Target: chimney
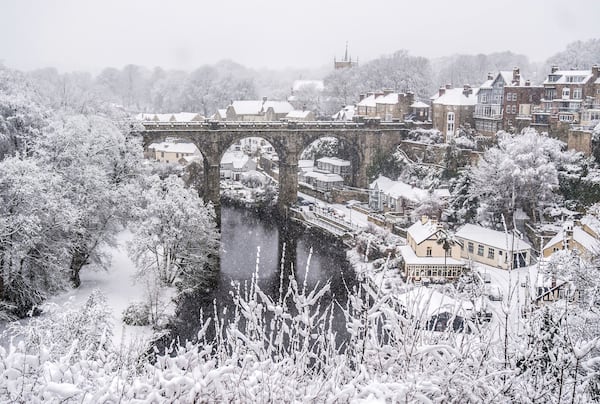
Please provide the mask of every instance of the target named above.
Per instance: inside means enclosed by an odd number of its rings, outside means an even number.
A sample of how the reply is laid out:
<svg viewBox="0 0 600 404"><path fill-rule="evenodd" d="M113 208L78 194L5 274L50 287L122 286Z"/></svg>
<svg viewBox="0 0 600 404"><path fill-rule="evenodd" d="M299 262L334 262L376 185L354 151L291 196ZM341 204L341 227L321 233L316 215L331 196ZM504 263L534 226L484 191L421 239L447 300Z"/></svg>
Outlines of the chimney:
<svg viewBox="0 0 600 404"><path fill-rule="evenodd" d="M513 77L512 79L513 85L517 85L517 87L520 83L520 71L519 67L514 67L513 70Z"/></svg>
<svg viewBox="0 0 600 404"><path fill-rule="evenodd" d="M487 76L487 80L493 80L494 78L493 73L489 72L488 72Z"/></svg>
<svg viewBox="0 0 600 404"><path fill-rule="evenodd" d="M368 97L373 96L376 94L373 92L367 92L366 96Z"/></svg>
<svg viewBox="0 0 600 404"><path fill-rule="evenodd" d="M429 219L427 215L422 215L421 218L421 224L424 225L426 224Z"/></svg>
<svg viewBox="0 0 600 404"><path fill-rule="evenodd" d="M559 68L557 65L553 65L551 68L551 73L553 74L557 72Z"/></svg>
<svg viewBox="0 0 600 404"><path fill-rule="evenodd" d="M267 101L267 97L265 96L264 95L262 99L263 103L263 104Z"/></svg>
<svg viewBox="0 0 600 404"><path fill-rule="evenodd" d="M472 95L472 90L469 84L464 84L463 89L463 93L467 98L471 93Z"/></svg>
<svg viewBox="0 0 600 404"><path fill-rule="evenodd" d="M447 89L451 89L452 87L453 86L449 83L445 85L446 90Z"/></svg>
<svg viewBox="0 0 600 404"><path fill-rule="evenodd" d="M526 80L525 82L525 86L530 86L531 84L530 80Z"/></svg>
<svg viewBox="0 0 600 404"><path fill-rule="evenodd" d="M440 97L444 95L445 93L446 88L442 86L442 87L439 88L438 93L438 97Z"/></svg>
<svg viewBox="0 0 600 404"><path fill-rule="evenodd" d="M375 98L376 98L380 97L384 95L384 92L375 92Z"/></svg>
<svg viewBox="0 0 600 404"><path fill-rule="evenodd" d="M362 93L363 94L359 94L359 102L363 100L366 96L366 94Z"/></svg>
<svg viewBox="0 0 600 404"><path fill-rule="evenodd" d="M386 96L394 92L392 91L394 90L387 88L389 89L383 89L383 95Z"/></svg>
<svg viewBox="0 0 600 404"><path fill-rule="evenodd" d="M594 78L596 78L600 77L600 66L596 64L595 63L592 67L592 74Z"/></svg>

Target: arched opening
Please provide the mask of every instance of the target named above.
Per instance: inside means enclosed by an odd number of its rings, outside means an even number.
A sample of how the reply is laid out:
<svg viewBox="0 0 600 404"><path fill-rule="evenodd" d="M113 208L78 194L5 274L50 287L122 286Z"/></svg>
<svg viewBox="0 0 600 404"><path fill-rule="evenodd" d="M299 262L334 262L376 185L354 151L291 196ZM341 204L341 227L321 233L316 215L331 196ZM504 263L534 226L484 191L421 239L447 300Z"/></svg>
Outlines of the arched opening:
<svg viewBox="0 0 600 404"><path fill-rule="evenodd" d="M276 205L278 194L279 168L279 157L272 144L266 139L259 137L244 137L233 141L220 157L219 172L220 198L232 204L262 208L268 208Z"/></svg>

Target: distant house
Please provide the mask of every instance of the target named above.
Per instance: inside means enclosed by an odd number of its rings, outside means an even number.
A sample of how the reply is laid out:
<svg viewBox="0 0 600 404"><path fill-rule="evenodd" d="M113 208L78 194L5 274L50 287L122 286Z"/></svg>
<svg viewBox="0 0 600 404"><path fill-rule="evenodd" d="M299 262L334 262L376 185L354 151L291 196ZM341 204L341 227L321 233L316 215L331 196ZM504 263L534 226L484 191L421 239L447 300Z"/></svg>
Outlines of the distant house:
<svg viewBox="0 0 600 404"><path fill-rule="evenodd" d="M506 233L482 227L478 225L466 224L457 231L455 237L461 242L461 256L462 258L503 269L523 267L530 265L532 250L531 245L519 238L515 236L513 232Z"/></svg>
<svg viewBox="0 0 600 404"><path fill-rule="evenodd" d="M304 174L304 182L311 186L316 190L321 191L330 191L335 189L339 189L343 188L344 182L343 178L338 174L319 172L321 171L309 171Z"/></svg>
<svg viewBox="0 0 600 404"><path fill-rule="evenodd" d="M352 121L355 114L355 106L351 105L347 105L349 106L345 106L339 111L336 114L332 115L332 119L336 121Z"/></svg>
<svg viewBox="0 0 600 404"><path fill-rule="evenodd" d="M432 109L431 114L432 116L433 128L442 132L447 142L452 139L459 127L468 125L474 128L474 122L473 115L477 101L478 88L473 89L468 85L464 85L463 88L453 88L449 85L439 89L437 94L433 95L430 99L432 100Z"/></svg>
<svg viewBox="0 0 600 404"><path fill-rule="evenodd" d="M423 216L422 218L407 229L407 245L400 248L404 263L404 272L407 280L421 280L426 277L432 279L445 280L454 279L461 275L464 265L463 261L460 258L460 246L457 244L453 245L450 250L446 252L438 241L444 234L445 230L436 220Z"/></svg>
<svg viewBox="0 0 600 404"><path fill-rule="evenodd" d="M346 179L351 174L351 165L350 161L342 159L335 157L323 157L316 160L318 170L329 173L337 174Z"/></svg>
<svg viewBox="0 0 600 404"><path fill-rule="evenodd" d="M440 292L434 289L425 287L416 287L405 293L398 295L398 301L401 307L402 313L408 318L417 321L417 327L433 331L468 331L467 321L475 317L475 308L471 302L464 300L455 299Z"/></svg>
<svg viewBox="0 0 600 404"><path fill-rule="evenodd" d="M153 143L148 146L148 157L160 162L167 163L176 163L185 164L192 160L201 159L201 155L196 146L192 143L183 143L164 142L160 143Z"/></svg>
<svg viewBox="0 0 600 404"><path fill-rule="evenodd" d="M417 121L424 122L430 120L430 113L431 107L426 103L419 101L411 103L410 108L411 112L409 118L413 121Z"/></svg>
<svg viewBox="0 0 600 404"><path fill-rule="evenodd" d="M412 112L410 106L414 101L414 93L397 93L385 88L382 92L372 92L359 95L359 101L356 105L355 116L360 117L377 117L384 121L400 120L404 120L406 116Z"/></svg>
<svg viewBox="0 0 600 404"><path fill-rule="evenodd" d="M488 78L479 88L478 96L474 114L475 128L479 134L490 137L495 137L496 133L503 128L503 115L505 103L505 93L509 91L511 98L511 103L513 90L506 90L506 87L520 87L525 85L525 81L520 74L519 68L515 67L512 71L501 71L495 75L488 73ZM517 104L507 104L511 106ZM515 96L515 102L517 97Z"/></svg>
<svg viewBox="0 0 600 404"><path fill-rule="evenodd" d="M286 101L269 101L266 96L261 100L250 100L234 101L226 108L226 121L279 121L294 109L292 105Z"/></svg>
<svg viewBox="0 0 600 404"><path fill-rule="evenodd" d="M314 112L307 110L292 110L285 116L285 120L293 122L296 121L313 121L315 120L315 116Z"/></svg>
<svg viewBox="0 0 600 404"><path fill-rule="evenodd" d="M211 118L214 120L223 121L225 121L227 118L227 109L218 109L212 116Z"/></svg>
<svg viewBox="0 0 600 404"><path fill-rule="evenodd" d="M241 178L241 174L250 171L256 170L256 161L243 153L226 152L221 159L220 168L220 174L222 179L227 179L238 180Z"/></svg>
<svg viewBox="0 0 600 404"><path fill-rule="evenodd" d="M432 196L438 197L443 204L450 196L448 189L438 189L431 191L419 188L409 184L399 181L395 181L383 176L379 176L369 187L369 207L375 211L394 212L398 213L408 219L415 208L422 202Z"/></svg>
<svg viewBox="0 0 600 404"><path fill-rule="evenodd" d="M591 215L587 215L580 221L568 221L564 224L562 229L551 239L545 244L542 250L544 258L547 258L557 251L566 250L572 251L576 249L582 258L587 259L600 255L600 221Z"/></svg>

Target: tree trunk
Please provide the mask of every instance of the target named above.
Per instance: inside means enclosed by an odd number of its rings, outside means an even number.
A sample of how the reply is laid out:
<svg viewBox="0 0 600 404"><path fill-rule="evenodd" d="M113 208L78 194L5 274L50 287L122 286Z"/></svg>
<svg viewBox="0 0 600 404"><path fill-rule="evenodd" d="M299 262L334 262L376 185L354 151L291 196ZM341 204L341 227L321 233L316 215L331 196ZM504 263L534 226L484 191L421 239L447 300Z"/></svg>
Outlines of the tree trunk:
<svg viewBox="0 0 600 404"><path fill-rule="evenodd" d="M80 271L82 267L86 264L88 259L88 256L89 255L78 249L74 249L70 265L70 282L74 288L78 288L81 284L80 275Z"/></svg>

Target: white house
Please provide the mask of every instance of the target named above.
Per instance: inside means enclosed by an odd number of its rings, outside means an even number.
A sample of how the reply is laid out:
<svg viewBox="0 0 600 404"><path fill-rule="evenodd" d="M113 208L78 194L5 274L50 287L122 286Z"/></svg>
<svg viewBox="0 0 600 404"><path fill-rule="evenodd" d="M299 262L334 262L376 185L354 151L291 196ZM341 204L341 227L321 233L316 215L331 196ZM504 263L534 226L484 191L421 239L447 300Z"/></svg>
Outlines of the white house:
<svg viewBox="0 0 600 404"><path fill-rule="evenodd" d="M512 232L507 233L494 230L471 224L466 224L457 231L455 236L461 243L461 257L465 259L470 259L476 262L504 269L529 266L531 261L532 248L530 244L519 238Z"/></svg>
<svg viewBox="0 0 600 404"><path fill-rule="evenodd" d="M220 175L222 179L240 180L241 174L245 172L256 170L256 161L244 153L232 152L225 152L221 160L220 169Z"/></svg>
<svg viewBox="0 0 600 404"><path fill-rule="evenodd" d="M442 244L439 240L444 237L446 231L436 220L423 216L420 220L416 222L407 229L407 245L400 247L400 251L403 258L405 276L407 280L421 280L424 278L443 280L454 279L461 275L464 265L463 261L460 258L460 246L457 244L452 245L448 251L445 251Z"/></svg>
<svg viewBox="0 0 600 404"><path fill-rule="evenodd" d="M329 191L335 189L341 189L343 186L343 179L340 175L331 173L325 173L318 171L309 171L304 174L304 178L306 183L310 185L317 190L322 191Z"/></svg>
<svg viewBox="0 0 600 404"><path fill-rule="evenodd" d="M336 121L352 121L355 114L355 106L353 105L347 105L349 106L345 106L339 111L336 114L332 115L332 119Z"/></svg>
<svg viewBox="0 0 600 404"><path fill-rule="evenodd" d="M192 143L183 143L163 142L161 143L153 143L148 146L148 157L163 163L179 163L184 164L192 160L201 159L201 155L196 146Z"/></svg>

